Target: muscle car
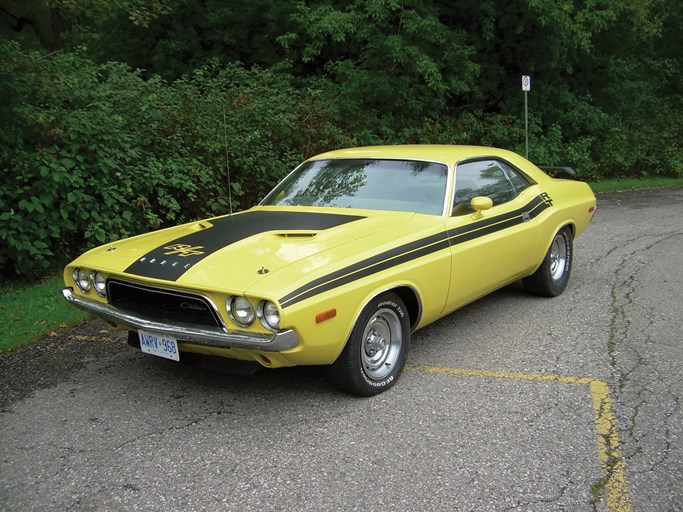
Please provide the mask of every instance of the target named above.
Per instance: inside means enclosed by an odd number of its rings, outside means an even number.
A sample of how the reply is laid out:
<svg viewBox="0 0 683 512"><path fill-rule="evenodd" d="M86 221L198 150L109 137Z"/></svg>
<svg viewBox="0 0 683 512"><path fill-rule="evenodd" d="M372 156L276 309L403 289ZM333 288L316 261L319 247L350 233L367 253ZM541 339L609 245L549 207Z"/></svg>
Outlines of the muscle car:
<svg viewBox="0 0 683 512"><path fill-rule="evenodd" d="M193 222L107 244L83 254L64 269L64 298L107 322L112 328L130 331L129 343L150 354L179 361L194 353L254 362L269 368L299 365L326 365L329 379L343 390L368 397L394 386L404 368L412 332L497 289L522 279L530 293L552 297L562 293L569 281L573 258L573 240L589 223L597 206L594 195L584 182L554 178L524 158L512 152L487 147L418 145L355 148L328 152L306 160L273 189L259 205L242 212Z"/></svg>

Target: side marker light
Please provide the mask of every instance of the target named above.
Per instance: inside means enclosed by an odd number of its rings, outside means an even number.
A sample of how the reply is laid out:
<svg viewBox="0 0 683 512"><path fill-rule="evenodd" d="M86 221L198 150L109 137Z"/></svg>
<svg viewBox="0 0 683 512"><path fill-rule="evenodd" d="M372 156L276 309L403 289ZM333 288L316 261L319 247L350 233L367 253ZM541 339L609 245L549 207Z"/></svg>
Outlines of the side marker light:
<svg viewBox="0 0 683 512"><path fill-rule="evenodd" d="M316 323L320 323L335 317L337 315L337 311L336 308L333 308L316 315Z"/></svg>

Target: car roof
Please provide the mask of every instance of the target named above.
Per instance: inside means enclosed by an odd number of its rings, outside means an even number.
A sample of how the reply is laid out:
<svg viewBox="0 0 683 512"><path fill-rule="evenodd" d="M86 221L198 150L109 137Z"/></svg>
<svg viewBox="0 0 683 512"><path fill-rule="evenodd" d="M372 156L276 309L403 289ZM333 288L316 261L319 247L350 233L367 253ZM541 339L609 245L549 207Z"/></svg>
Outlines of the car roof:
<svg viewBox="0 0 683 512"><path fill-rule="evenodd" d="M314 156L310 160L345 158L377 158L400 159L412 159L451 163L470 158L497 156L506 159L517 159L521 157L513 152L497 148L478 146L454 145L394 145L390 146L372 146L343 149L331 151Z"/></svg>

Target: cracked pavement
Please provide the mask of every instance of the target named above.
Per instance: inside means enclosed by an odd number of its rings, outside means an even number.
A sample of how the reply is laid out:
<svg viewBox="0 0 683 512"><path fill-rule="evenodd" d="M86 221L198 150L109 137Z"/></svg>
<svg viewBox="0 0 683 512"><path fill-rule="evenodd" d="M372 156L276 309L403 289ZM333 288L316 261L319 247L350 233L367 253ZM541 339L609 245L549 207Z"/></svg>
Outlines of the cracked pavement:
<svg viewBox="0 0 683 512"><path fill-rule="evenodd" d="M683 259L680 252L683 246L683 199L678 188L656 197L651 193L632 193L628 196L612 194L602 207L615 212L619 206L629 205L633 210L627 225L610 232L614 241L611 248L592 261L592 265L612 265L615 270L610 286L611 313L608 344L612 394L618 398L620 439L633 493L634 503L655 504L634 509L683 511L683 493L678 489L683 478L683 451L682 444L683 414L680 403L683 387L680 376L683 365ZM610 215L598 228L619 224ZM665 205L654 214L642 215L638 213L654 210L654 203Z"/></svg>
<svg viewBox="0 0 683 512"><path fill-rule="evenodd" d="M340 394L327 384L318 368L292 368L241 376L162 360L130 349L122 336L94 321L0 356L0 511L252 510L617 511L683 511L683 414L681 410L683 345L683 264L683 188L600 194L595 220L575 243L575 260L569 287L562 296L550 300L527 295L517 283L477 302L414 334L408 362L411 367L393 390L364 400ZM586 382L606 383L611 401L594 405L595 394ZM598 449L604 438L610 438L604 455ZM609 490L628 500L608 499ZM611 453L617 439L620 453Z"/></svg>

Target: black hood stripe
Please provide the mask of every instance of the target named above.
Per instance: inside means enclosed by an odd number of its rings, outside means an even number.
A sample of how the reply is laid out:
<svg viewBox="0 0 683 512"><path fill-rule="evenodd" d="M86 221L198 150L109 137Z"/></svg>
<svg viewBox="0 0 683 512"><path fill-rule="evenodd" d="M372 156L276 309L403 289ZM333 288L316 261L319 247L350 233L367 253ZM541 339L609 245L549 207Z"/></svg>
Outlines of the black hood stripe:
<svg viewBox="0 0 683 512"><path fill-rule="evenodd" d="M308 231L321 231L364 218L360 216L299 212L284 212L256 211L221 217L210 221L211 226L171 241L151 251L128 267L124 272L145 277L172 281L176 281L195 264L211 254L232 244L261 233L272 231L301 230Z"/></svg>
<svg viewBox="0 0 683 512"><path fill-rule="evenodd" d="M521 224L537 216L552 204L549 198L537 196L525 206L509 213L475 222L466 226L440 233L394 248L351 265L312 281L281 298L279 302L285 308L319 294L390 268L449 248L453 246Z"/></svg>

